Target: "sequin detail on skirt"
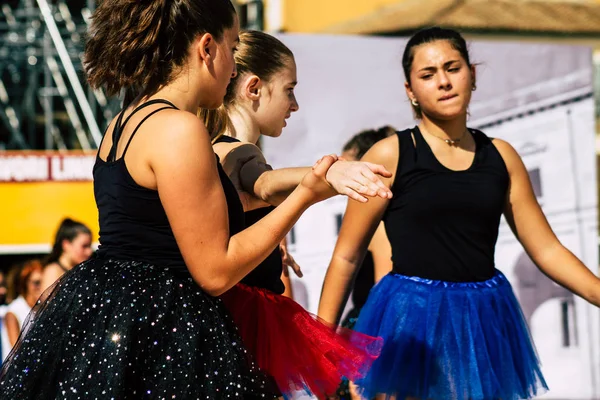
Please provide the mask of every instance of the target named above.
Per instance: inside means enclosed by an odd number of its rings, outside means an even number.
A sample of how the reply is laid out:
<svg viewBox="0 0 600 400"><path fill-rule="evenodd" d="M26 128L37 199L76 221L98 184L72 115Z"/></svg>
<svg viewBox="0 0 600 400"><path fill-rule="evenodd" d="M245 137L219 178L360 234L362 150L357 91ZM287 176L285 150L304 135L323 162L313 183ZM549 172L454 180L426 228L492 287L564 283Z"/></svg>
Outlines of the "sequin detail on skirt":
<svg viewBox="0 0 600 400"><path fill-rule="evenodd" d="M256 368L242 345L235 326L220 299L211 297L200 289L185 271L176 271L139 262L92 259L71 270L42 295L43 301L37 303L25 324L25 330L3 367L0 377L0 399L155 399L224 399L275 398L274 393L263 373Z"/></svg>

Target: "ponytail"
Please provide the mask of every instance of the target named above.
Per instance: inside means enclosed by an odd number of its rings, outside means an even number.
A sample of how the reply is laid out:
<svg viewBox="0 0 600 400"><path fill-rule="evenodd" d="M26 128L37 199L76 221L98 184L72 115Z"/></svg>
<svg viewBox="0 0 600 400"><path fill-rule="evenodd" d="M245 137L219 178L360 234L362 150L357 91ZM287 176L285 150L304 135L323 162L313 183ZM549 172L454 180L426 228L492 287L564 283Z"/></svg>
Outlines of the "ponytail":
<svg viewBox="0 0 600 400"><path fill-rule="evenodd" d="M235 21L235 10L230 0L102 0L93 15L86 46L83 64L90 85L94 88L104 87L110 96L119 94L122 89L134 88L139 89L138 95L147 97L174 78L174 71L186 61L190 46L197 36L206 33L212 34L217 41L222 39L224 30L232 27Z"/></svg>
<svg viewBox="0 0 600 400"><path fill-rule="evenodd" d="M227 111L227 110L223 104L217 109L199 109L198 116L204 123L208 131L213 144L228 131L232 131L232 124Z"/></svg>

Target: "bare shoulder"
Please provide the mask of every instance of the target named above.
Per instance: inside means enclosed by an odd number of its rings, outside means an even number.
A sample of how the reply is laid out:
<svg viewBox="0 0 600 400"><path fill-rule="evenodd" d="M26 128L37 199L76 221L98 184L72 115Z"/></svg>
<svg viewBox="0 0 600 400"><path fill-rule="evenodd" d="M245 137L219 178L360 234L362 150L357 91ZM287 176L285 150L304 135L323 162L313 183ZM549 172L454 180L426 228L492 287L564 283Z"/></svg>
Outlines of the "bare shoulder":
<svg viewBox="0 0 600 400"><path fill-rule="evenodd" d="M43 271L44 274L51 274L59 272L60 273L64 272L64 271L57 263L53 262L44 266Z"/></svg>
<svg viewBox="0 0 600 400"><path fill-rule="evenodd" d="M152 139L148 144L151 149L150 153L154 162L166 161L173 158L181 157L185 158L203 156L213 152L208 132L204 124L195 114L185 111L170 109L157 114L154 122L152 135L147 136Z"/></svg>
<svg viewBox="0 0 600 400"><path fill-rule="evenodd" d="M502 155L503 152L508 153L515 153L516 155L516 151L511 144L506 141L498 138L495 138L491 139L494 145Z"/></svg>
<svg viewBox="0 0 600 400"><path fill-rule="evenodd" d="M522 160L517 152L511 144L501 139L495 138L491 140L492 142L500 154L504 161L506 165L509 172L515 168L522 165Z"/></svg>
<svg viewBox="0 0 600 400"><path fill-rule="evenodd" d="M381 140L372 146L363 157L360 161L366 161L385 165L390 164L396 164L399 157L399 143L397 134Z"/></svg>
<svg viewBox="0 0 600 400"><path fill-rule="evenodd" d="M366 161L373 161L373 159L388 160L397 159L399 152L399 144L397 135L393 135L379 141L370 148L363 158Z"/></svg>
<svg viewBox="0 0 600 400"><path fill-rule="evenodd" d="M157 114L153 125L156 127L156 135L154 135L159 141L166 140L174 142L181 141L192 141L199 138L203 141L207 141L209 137L208 132L204 124L196 115L186 111L169 109Z"/></svg>

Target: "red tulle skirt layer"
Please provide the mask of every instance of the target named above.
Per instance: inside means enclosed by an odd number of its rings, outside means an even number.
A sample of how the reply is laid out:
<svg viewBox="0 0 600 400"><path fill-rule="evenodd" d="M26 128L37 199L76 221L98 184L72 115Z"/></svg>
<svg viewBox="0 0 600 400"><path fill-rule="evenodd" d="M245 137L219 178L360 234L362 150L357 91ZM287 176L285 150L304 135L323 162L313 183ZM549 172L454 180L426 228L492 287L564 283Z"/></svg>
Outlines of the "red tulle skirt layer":
<svg viewBox="0 0 600 400"><path fill-rule="evenodd" d="M238 284L221 297L238 327L245 346L252 354L259 367L272 376L275 382L284 395L297 391L307 391L321 399L334 394L343 376L353 381L364 376L380 353L383 343L382 339L373 337L329 324L310 313L293 300L266 290Z"/></svg>

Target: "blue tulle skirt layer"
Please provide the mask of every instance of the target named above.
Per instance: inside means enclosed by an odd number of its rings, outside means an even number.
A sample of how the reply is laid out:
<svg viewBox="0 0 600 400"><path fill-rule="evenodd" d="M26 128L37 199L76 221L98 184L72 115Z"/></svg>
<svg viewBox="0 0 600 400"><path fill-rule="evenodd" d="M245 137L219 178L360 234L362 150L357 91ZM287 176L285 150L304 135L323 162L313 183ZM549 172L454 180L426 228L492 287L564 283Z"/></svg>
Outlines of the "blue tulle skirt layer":
<svg viewBox="0 0 600 400"><path fill-rule="evenodd" d="M362 309L355 329L368 335L381 337L385 340L382 352L365 378L356 382L367 399L380 392L401 399L408 397L436 400L456 399L483 400L507 400L532 398L547 389L527 326L510 284L504 275L498 271L493 278L482 282L455 283L391 274L382 279L372 290L366 304Z"/></svg>

